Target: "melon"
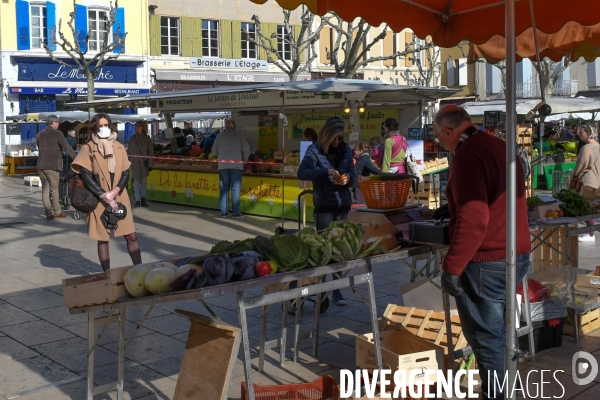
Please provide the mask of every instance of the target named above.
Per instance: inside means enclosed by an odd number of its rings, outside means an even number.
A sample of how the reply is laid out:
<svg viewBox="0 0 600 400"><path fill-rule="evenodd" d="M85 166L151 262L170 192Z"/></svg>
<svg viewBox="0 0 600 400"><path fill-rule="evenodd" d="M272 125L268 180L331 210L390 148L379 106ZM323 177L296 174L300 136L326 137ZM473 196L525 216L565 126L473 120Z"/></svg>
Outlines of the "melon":
<svg viewBox="0 0 600 400"><path fill-rule="evenodd" d="M196 265L190 264L185 264L183 265L178 267L176 272L176 276L177 278L181 276L187 272L191 269L195 269Z"/></svg>
<svg viewBox="0 0 600 400"><path fill-rule="evenodd" d="M176 272L178 267L174 264L169 262L158 262L151 265L156 269L159 268L166 268L170 269L174 272Z"/></svg>
<svg viewBox="0 0 600 400"><path fill-rule="evenodd" d="M177 278L176 277L175 273L172 269L168 268L154 268L146 274L145 279L145 286L152 294L157 295L161 295L171 292L170 283Z"/></svg>
<svg viewBox="0 0 600 400"><path fill-rule="evenodd" d="M152 265L148 264L140 264L131 268L125 273L124 278L124 283L130 295L134 297L141 297L149 295L150 293L145 285L145 278L148 272L153 269Z"/></svg>

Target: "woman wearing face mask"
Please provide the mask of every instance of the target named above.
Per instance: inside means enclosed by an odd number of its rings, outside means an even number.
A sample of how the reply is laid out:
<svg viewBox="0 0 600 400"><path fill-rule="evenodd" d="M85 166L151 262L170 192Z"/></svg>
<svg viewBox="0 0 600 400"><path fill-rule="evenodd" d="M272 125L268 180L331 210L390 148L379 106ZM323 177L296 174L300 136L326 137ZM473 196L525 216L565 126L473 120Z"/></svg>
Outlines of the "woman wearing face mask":
<svg viewBox="0 0 600 400"><path fill-rule="evenodd" d="M98 253L101 265L104 271L110 269L109 242L111 230L104 227L101 217L108 205L114 210L118 209L117 203L121 203L127 210L126 217L118 222L118 226L114 231L114 237L124 236L127 242L127 249L134 264L141 264L141 253L135 230L129 197L126 190L130 174L129 173L130 163L124 146L117 142L117 134L110 129L111 120L107 114L96 114L91 120L88 136L89 140L81 149L71 166L74 172L79 173L84 186L99 199L97 208L87 215L88 236L98 241Z"/></svg>

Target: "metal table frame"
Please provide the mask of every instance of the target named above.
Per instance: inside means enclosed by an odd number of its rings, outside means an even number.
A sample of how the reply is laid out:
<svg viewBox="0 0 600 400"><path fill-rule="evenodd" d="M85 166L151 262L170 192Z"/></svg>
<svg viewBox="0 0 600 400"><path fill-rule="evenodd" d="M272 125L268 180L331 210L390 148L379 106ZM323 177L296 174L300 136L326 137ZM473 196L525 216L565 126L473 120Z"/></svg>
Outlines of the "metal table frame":
<svg viewBox="0 0 600 400"><path fill-rule="evenodd" d="M567 255L559 249L546 242L558 228L564 225L568 238L582 234L596 232L600 232L600 225L590 225L580 228L570 228L569 225L576 223L583 223L592 220L600 219L600 214L594 214L586 216L571 218L571 222L557 223L559 224L546 223L532 224L530 227L531 230L542 230L538 235L533 235L532 242L539 239L539 243L532 249L532 252L541 245L547 246L553 250L566 257L572 263L572 254L571 241L567 239ZM575 342L579 344L579 334L578 319L581 314L592 309L600 307L600 301L595 306L583 308L577 306L573 300L567 306L573 310L574 322L573 320ZM545 233L550 230L550 233L544 236ZM573 286L576 284L573 281Z"/></svg>
<svg viewBox="0 0 600 400"><path fill-rule="evenodd" d="M137 331L144 323L155 305L188 300L199 300L213 316L218 317L204 300L211 298L236 293L243 342L245 374L251 400L254 400L249 338L246 315L247 310L254 308L301 298L316 294L318 303L320 299L320 293L349 287L356 293L354 285L367 284L369 299L362 299L369 305L376 352L377 368L382 369L382 360L372 268L372 264L394 261L401 261L411 269L412 265L405 258L433 251L430 246L418 246L399 250L391 253L310 269L276 274L272 276L186 291L172 293L167 295L124 299L116 302L68 309L71 314L88 313L87 388L87 400L92 400L93 396L117 389L117 400L123 400L124 350ZM93 384L94 370L94 357L95 349L107 326L114 323L119 325L117 381L94 388ZM263 288L267 286L323 276L336 273L340 279L320 283L305 287L283 290L279 292L245 297L244 291ZM125 319L127 308L150 306L129 337L125 337ZM350 272L357 269L365 271L355 276L347 276ZM95 319L96 312L108 312L108 315ZM447 306L448 295L445 293L444 301L449 319L449 310ZM314 338L315 349L318 344L318 333ZM96 327L102 327L100 333L96 335ZM451 335L451 327L448 323L448 334ZM314 331L318 332L318 319ZM419 275L429 279L418 270ZM320 307L317 302L317 314Z"/></svg>

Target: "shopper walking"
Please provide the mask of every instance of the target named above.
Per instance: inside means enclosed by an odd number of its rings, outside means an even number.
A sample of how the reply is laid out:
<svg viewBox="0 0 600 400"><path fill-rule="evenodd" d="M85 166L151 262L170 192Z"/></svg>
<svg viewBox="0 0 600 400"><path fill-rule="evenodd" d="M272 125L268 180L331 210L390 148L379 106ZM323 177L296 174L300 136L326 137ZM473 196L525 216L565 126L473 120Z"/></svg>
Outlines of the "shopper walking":
<svg viewBox="0 0 600 400"><path fill-rule="evenodd" d="M141 264L141 251L135 230L129 197L126 189L130 174L129 169L131 165L124 147L117 140L117 134L110 129L111 118L107 115L100 113L91 118L88 136L88 143L83 146L72 164L72 170L80 175L84 186L99 199L97 208L86 216L89 237L98 241L97 243L99 260L104 272L110 268L109 244L111 233L116 237L124 236L127 243L127 248L133 264ZM119 221L116 229L106 228L101 218L108 205L115 212L118 208L118 203L122 204L127 212L125 218Z"/></svg>
<svg viewBox="0 0 600 400"><path fill-rule="evenodd" d="M146 198L146 186L148 174L154 165L154 150L152 140L148 135L148 125L146 121L140 120L135 123L135 128L136 134L130 138L128 146L128 154L137 157L130 157L131 167L131 174L133 178L133 182L135 198L134 208L141 207L149 207Z"/></svg>
<svg viewBox="0 0 600 400"><path fill-rule="evenodd" d="M67 132L67 136L66 138L67 142L71 147L74 150L76 150L77 143L76 138L76 133L74 130L70 130Z"/></svg>
<svg viewBox="0 0 600 400"><path fill-rule="evenodd" d="M571 179L577 178L582 184L581 195L587 200L591 202L598 199L596 192L600 187L600 146L597 141L598 135L597 131L591 124L579 125L578 133L579 138L583 143L577 157L577 161ZM593 232L579 235L578 241L595 241L595 237ZM596 224L594 220L586 221L586 225L591 225Z"/></svg>
<svg viewBox="0 0 600 400"><path fill-rule="evenodd" d="M52 220L56 218L64 218L68 216L63 213L59 202L59 194L58 189L60 172L63 168L63 151L72 159L76 158L76 153L69 145L62 132L58 130L59 122L58 116L54 115L50 115L47 119L47 128L39 132L36 137L39 154L37 162L37 168L42 186L42 200L47 220Z"/></svg>
<svg viewBox="0 0 600 400"><path fill-rule="evenodd" d="M526 203L525 179L521 163L516 163L516 181L517 189L516 210L506 210L506 155L505 142L493 136L477 131L465 109L449 104L438 111L433 122L434 136L444 148L453 153L453 164L447 186L446 193L450 217L449 230L451 243L444 259L441 282L444 290L455 298L465 337L473 350L478 364L484 399L505 399L498 382L503 382L505 369L504 360L505 355L506 315L506 214L513 211L516 215L517 240L516 257L516 280L517 286L527 271L531 246Z"/></svg>
<svg viewBox="0 0 600 400"><path fill-rule="evenodd" d="M212 153L217 155L219 160L241 161L238 163L231 163L219 162L218 166L220 189L220 209L222 217L227 217L229 210L229 193L231 190L232 198L232 217L241 217L240 208L240 195L242 175L244 167L243 160L247 160L250 155L249 145L242 132L235 130L235 122L226 123L227 128L222 133L217 136L212 147Z"/></svg>
<svg viewBox="0 0 600 400"><path fill-rule="evenodd" d="M309 146L296 174L300 180L312 181L314 190L317 196L314 200L315 209L319 213L314 215L317 222L317 230L322 230L328 227L332 221L346 220L352 204L352 199L349 188L353 185L356 180L352 152L349 146L343 141L346 124L341 117L331 117L324 124L320 130L317 142ZM338 305L347 305L339 290L334 290L332 297L334 302Z"/></svg>
<svg viewBox="0 0 600 400"><path fill-rule="evenodd" d="M381 171L385 173L404 173L406 169L405 164L407 153L408 143L405 138L401 135L398 129L398 122L392 124L392 129L388 133L384 143L383 155Z"/></svg>
<svg viewBox="0 0 600 400"><path fill-rule="evenodd" d="M370 152L370 147L365 143L360 143L355 146L354 152L358 159L355 165L355 173L356 179L354 184L354 188L356 195L357 204L366 204L366 202L358 181L360 176L367 177L373 174L376 175L380 173L380 170L372 163Z"/></svg>

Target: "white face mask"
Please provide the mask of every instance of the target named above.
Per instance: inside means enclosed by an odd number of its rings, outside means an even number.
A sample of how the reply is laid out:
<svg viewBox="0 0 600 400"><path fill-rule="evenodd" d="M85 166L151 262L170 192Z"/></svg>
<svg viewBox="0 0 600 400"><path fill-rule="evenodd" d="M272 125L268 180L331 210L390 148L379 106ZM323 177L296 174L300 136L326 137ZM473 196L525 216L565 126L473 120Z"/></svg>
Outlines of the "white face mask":
<svg viewBox="0 0 600 400"><path fill-rule="evenodd" d="M106 127L101 127L98 133L98 136L103 139L105 139L109 137L111 133L111 132L110 128Z"/></svg>

